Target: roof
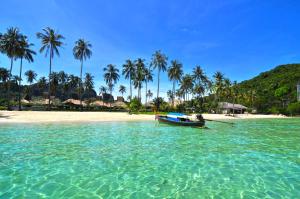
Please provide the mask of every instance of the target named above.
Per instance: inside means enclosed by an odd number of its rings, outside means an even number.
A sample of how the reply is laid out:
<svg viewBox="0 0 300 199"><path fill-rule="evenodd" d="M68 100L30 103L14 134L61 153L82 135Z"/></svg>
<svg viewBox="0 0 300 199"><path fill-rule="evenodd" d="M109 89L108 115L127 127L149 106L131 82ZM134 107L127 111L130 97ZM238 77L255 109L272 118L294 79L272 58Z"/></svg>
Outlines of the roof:
<svg viewBox="0 0 300 199"><path fill-rule="evenodd" d="M219 104L219 108L226 109L233 109L238 110L243 109L247 109L247 107L240 104L236 104L225 102L220 102Z"/></svg>

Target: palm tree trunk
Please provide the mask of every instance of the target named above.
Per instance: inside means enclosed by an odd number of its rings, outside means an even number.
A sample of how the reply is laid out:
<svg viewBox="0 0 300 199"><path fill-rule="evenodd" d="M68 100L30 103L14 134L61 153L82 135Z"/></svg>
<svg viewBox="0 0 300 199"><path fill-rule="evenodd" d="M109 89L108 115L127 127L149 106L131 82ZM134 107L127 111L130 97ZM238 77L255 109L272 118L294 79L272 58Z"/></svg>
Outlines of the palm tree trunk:
<svg viewBox="0 0 300 199"><path fill-rule="evenodd" d="M131 73L130 75L130 103L132 99L132 86Z"/></svg>
<svg viewBox="0 0 300 199"><path fill-rule="evenodd" d="M160 69L158 69L158 81L157 94L157 100L159 96L160 80Z"/></svg>
<svg viewBox="0 0 300 199"><path fill-rule="evenodd" d="M145 95L145 107L147 104L147 81L145 81L145 86L146 90Z"/></svg>
<svg viewBox="0 0 300 199"><path fill-rule="evenodd" d="M23 58L21 58L20 65L19 81L19 97L18 95L19 101L19 111L21 111L21 88L22 74L22 62Z"/></svg>
<svg viewBox="0 0 300 199"><path fill-rule="evenodd" d="M50 112L50 102L51 98L50 100L51 96L51 77L52 63L52 48L51 46L50 53L50 58L49 63L50 61L49 70L49 78L48 93L48 109Z"/></svg>
<svg viewBox="0 0 300 199"><path fill-rule="evenodd" d="M10 93L11 79L13 64L13 57L11 57L11 64L9 73L8 82L7 97L7 101L8 99L7 104L7 109L10 110L11 109L10 106Z"/></svg>
<svg viewBox="0 0 300 199"><path fill-rule="evenodd" d="M82 110L82 91L81 93L82 89L82 72L83 64L83 60L81 60L80 75L79 91L80 104L81 112Z"/></svg>
<svg viewBox="0 0 300 199"><path fill-rule="evenodd" d="M175 79L173 82L173 91L172 102L172 106L174 109L174 105L175 93Z"/></svg>

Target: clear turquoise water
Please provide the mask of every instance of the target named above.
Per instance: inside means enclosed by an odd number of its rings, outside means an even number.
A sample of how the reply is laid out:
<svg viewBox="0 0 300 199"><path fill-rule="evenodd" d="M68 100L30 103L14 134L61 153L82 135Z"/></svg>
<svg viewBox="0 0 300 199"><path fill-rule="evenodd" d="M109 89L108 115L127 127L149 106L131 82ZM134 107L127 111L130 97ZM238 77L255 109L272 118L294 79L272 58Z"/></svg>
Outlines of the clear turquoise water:
<svg viewBox="0 0 300 199"><path fill-rule="evenodd" d="M159 125L155 122L70 124L29 124L0 125L0 198L127 198L275 198L300 198L300 119L285 119L283 120L258 120L238 121L234 127L224 124L208 123L209 129L202 129L184 128Z"/></svg>

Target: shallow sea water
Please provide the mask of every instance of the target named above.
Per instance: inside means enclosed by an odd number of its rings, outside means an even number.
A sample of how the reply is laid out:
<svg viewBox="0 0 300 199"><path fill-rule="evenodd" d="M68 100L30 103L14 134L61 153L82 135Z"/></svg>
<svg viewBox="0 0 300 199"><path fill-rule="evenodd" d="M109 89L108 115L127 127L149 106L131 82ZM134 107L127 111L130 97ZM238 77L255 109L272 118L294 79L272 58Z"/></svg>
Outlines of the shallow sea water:
<svg viewBox="0 0 300 199"><path fill-rule="evenodd" d="M207 123L208 129L200 129L162 125L155 122L114 122L79 124L1 124L0 129L0 198L150 198L296 198L300 198L300 119L266 119L264 120L249 120L235 121L235 126L211 122Z"/></svg>

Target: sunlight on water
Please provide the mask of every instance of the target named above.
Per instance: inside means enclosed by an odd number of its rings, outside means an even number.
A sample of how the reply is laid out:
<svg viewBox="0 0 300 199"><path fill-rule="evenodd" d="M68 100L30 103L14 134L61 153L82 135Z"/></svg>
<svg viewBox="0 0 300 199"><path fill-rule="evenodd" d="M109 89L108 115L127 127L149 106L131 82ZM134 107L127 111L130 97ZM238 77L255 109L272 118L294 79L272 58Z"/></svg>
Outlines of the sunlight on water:
<svg viewBox="0 0 300 199"><path fill-rule="evenodd" d="M300 119L287 119L273 120L250 120L238 121L234 127L226 124L208 123L209 129L199 129L161 125L154 122L142 122L128 123L124 122L79 124L29 124L0 125L0 198L41 198L45 197L58 198L156 198L261 198L296 198L300 196Z"/></svg>

